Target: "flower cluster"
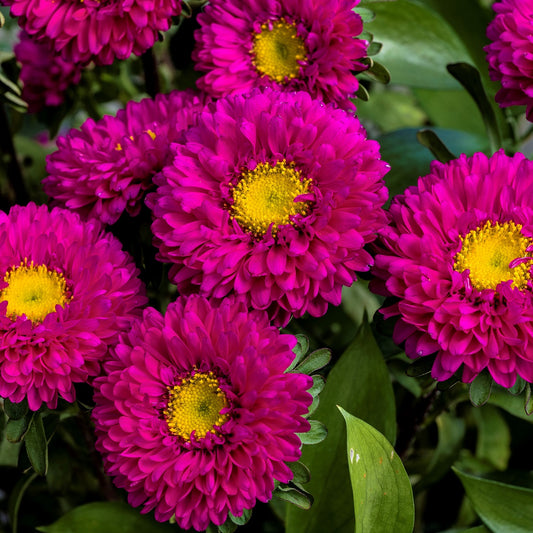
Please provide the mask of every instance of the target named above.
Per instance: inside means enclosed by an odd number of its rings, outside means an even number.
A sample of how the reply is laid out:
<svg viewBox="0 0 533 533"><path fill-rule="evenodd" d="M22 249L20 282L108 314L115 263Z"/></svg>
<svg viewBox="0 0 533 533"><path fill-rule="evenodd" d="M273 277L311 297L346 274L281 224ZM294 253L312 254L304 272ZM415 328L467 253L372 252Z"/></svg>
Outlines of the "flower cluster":
<svg viewBox="0 0 533 533"><path fill-rule="evenodd" d="M386 317L398 317L394 332L395 342L404 342L407 355L413 358L437 353L431 374L438 380L447 380L462 366L462 380L469 383L486 367L496 382L505 387L512 387L518 375L533 383L533 283L531 277L533 254L533 163L519 153L511 158L500 151L489 157L479 152L471 157L462 156L447 164L433 163L430 174L419 179L418 185L395 197L390 208L390 226L383 230L373 272L381 281L373 282L374 291L396 298L396 302L383 310Z"/></svg>
<svg viewBox="0 0 533 533"><path fill-rule="evenodd" d="M27 398L30 409L37 410L44 401L49 408L56 408L58 396L72 402L75 398L74 384L86 382L100 373L102 359L106 356L109 347L117 341L119 332L128 330L146 302L143 286L138 278L138 269L115 237L102 231L101 225L96 222L83 223L75 213L57 208L49 211L46 206L29 205L25 207L14 206L8 214L0 211L0 396L17 403Z"/></svg>
<svg viewBox="0 0 533 533"><path fill-rule="evenodd" d="M251 308L267 310L276 324L285 325L291 316L300 317L307 311L314 316L324 315L329 304L340 304L342 286L353 284L357 271L367 271L372 263L372 257L363 247L374 240L377 232L387 222L383 207L388 195L383 178L389 166L380 159L378 143L367 139L363 128L355 116L311 98L306 92L285 93L258 89L249 94L224 97L198 115L197 124L185 132L183 142L174 145L174 161L153 179L159 188L146 199L155 217L152 228L160 259L171 263L170 276L182 294L198 293L221 300L231 293L242 297Z"/></svg>
<svg viewBox="0 0 533 533"><path fill-rule="evenodd" d="M502 87L496 95L496 101L503 107L515 105L527 105L527 119L533 122L533 43L531 37L531 19L533 15L533 2L529 0L502 0L495 2L492 7L497 15L487 28L487 35L491 43L485 47L491 80L502 82Z"/></svg>
<svg viewBox="0 0 533 533"><path fill-rule="evenodd" d="M66 61L51 48L48 43L41 41L35 41L24 31L19 31L19 42L14 49L17 60L21 65L20 79L23 83L22 97L28 104L28 111L33 113L49 106L58 106L64 102L66 90L71 86L80 83L82 69L78 64Z"/></svg>
<svg viewBox="0 0 533 533"><path fill-rule="evenodd" d="M205 95L188 90L156 95L156 99L146 98L138 102L131 101L114 116L106 116L97 122L88 118L79 129L72 129L65 135L57 139L57 150L47 157L48 176L43 181L44 191L53 199L56 205L67 207L86 217L93 217L112 225L125 212L134 217L140 212L145 193L152 187L152 178L164 165L170 152L170 144L178 139L183 130L193 123L197 113L208 100Z"/></svg>
<svg viewBox="0 0 533 533"><path fill-rule="evenodd" d="M140 55L150 48L158 38L158 32L169 30L172 16L180 15L181 9L181 0L109 0L105 2L98 0L85 0L81 2L73 2L66 0L2 0L2 4L11 7L11 14L18 18L19 25L34 39L47 41L67 61L73 63L88 64L91 60L98 64L110 64L116 59L127 59L131 54Z"/></svg>
<svg viewBox="0 0 533 533"><path fill-rule="evenodd" d="M360 62L366 55L367 42L356 38L363 30L361 17L352 11L360 0L315 0L303 2L299 0L212 0L198 17L200 28L195 34L196 47L194 52L195 68L206 73L198 82L198 86L215 97L248 92L255 87L266 86L286 91L305 90L313 96L347 109L354 109L353 99L358 88L358 81L353 73L367 68Z"/></svg>
<svg viewBox="0 0 533 533"><path fill-rule="evenodd" d="M295 336L282 334L269 323L265 312L248 311L244 304L227 299L218 306L199 296L190 296L170 304L164 316L152 308L146 309L142 320L121 336L110 361L105 364L106 374L96 380L94 419L97 437L97 447L102 454L107 472L114 477L116 485L128 491L132 506L144 505L144 511L155 509L156 520L165 521L174 516L180 527L205 530L210 522L221 525L230 513L237 517L255 506L257 500L265 502L271 499L275 479L285 483L294 477L286 463L300 458L300 440L297 433L309 431L309 424L304 418L312 398L307 391L312 383L310 376L285 372L294 357Z"/></svg>

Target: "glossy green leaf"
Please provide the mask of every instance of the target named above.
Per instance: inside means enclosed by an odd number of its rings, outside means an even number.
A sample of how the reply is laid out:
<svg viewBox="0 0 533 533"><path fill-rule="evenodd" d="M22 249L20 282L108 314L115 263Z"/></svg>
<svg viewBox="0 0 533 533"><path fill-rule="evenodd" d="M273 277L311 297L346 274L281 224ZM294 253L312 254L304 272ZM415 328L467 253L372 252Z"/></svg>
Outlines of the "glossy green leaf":
<svg viewBox="0 0 533 533"><path fill-rule="evenodd" d="M346 423L348 462L353 492L355 515L355 533L412 533L414 522L414 503L412 490L409 478L400 459L387 439L378 431L370 425L339 407Z"/></svg>
<svg viewBox="0 0 533 533"><path fill-rule="evenodd" d="M454 468L454 471L460 479L475 510L485 524L493 531L500 533L531 533L533 521L533 490L531 489L507 484L475 476Z"/></svg>
<svg viewBox="0 0 533 533"><path fill-rule="evenodd" d="M25 436L24 441L28 457L35 472L41 475L45 475L48 467L48 446L43 423L41 415L37 411L34 415L31 423Z"/></svg>
<svg viewBox="0 0 533 533"><path fill-rule="evenodd" d="M384 44L379 55L379 60L391 74L392 82L416 87L433 88L457 88L458 84L446 70L446 64L462 61L473 61L461 40L443 17L431 8L415 0L377 1L362 1L361 6L374 10L376 17L372 22L365 24L365 29L371 32L376 40Z"/></svg>
<svg viewBox="0 0 533 533"><path fill-rule="evenodd" d="M345 448L346 444L344 423L335 405L343 405L357 416L371 424L393 442L396 434L395 405L393 391L386 365L368 324L364 323L359 329L354 340L332 369L327 378L326 386L320 396L320 404L314 416L326 425L329 434L322 443L311 446L304 446L301 460L311 471L311 480L306 486L306 490L310 492L314 498L314 504L309 511L303 512L290 505L287 510L286 533L324 533L324 524L328 524L328 529L337 533L353 533L354 528L353 507Z"/></svg>
<svg viewBox="0 0 533 533"><path fill-rule="evenodd" d="M164 523L158 523L145 515L141 515L139 511L122 502L97 502L87 504L74 508L52 524L38 527L37 531L44 533L93 533L102 531L108 533L176 533L176 525Z"/></svg>

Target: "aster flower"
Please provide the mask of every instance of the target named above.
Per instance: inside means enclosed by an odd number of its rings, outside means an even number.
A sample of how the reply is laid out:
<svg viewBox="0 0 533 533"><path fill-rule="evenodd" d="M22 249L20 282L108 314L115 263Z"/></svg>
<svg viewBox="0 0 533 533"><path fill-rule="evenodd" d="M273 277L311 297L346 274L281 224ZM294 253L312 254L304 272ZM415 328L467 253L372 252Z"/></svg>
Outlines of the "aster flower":
<svg viewBox="0 0 533 533"><path fill-rule="evenodd" d="M157 40L159 32L168 30L171 24L171 17L181 14L181 0L109 0L105 2L98 0L85 0L81 2L72 2L65 0L0 0L0 4L11 7L11 15L18 18L19 26L36 40L43 39L49 41L65 60L74 63L88 63L92 60L98 64L110 64L116 59L127 59L131 54L140 55L150 48Z"/></svg>
<svg viewBox="0 0 533 533"><path fill-rule="evenodd" d="M195 68L207 73L196 82L200 88L216 97L239 92L249 92L253 87L266 86L286 91L305 90L313 96L347 109L355 109L352 101L358 88L358 81L352 72L365 70L366 66L359 61L366 56L367 41L355 38L362 32L363 27L361 17L352 11L360 0L311 0L304 2L297 0L212 0L198 17L200 29L195 32L196 47L193 53Z"/></svg>
<svg viewBox="0 0 533 533"><path fill-rule="evenodd" d="M294 358L295 336L282 334L269 323L265 312L249 311L244 304L227 299L218 306L195 294L170 304L164 316L154 309L146 308L142 320L121 336L110 360L105 363L106 374L96 379L95 407L93 413L97 438L97 448L103 456L105 468L117 486L127 490L129 503L134 506L143 505L143 513L155 509L155 518L163 522L174 516L180 527L205 530L210 522L220 526L229 513L238 516L255 506L257 500L265 502L271 499L275 479L285 483L292 479L292 473L286 463L300 458L300 440L297 434L309 431L310 425L304 418L312 399L307 390L313 385L310 376L285 372Z"/></svg>
<svg viewBox="0 0 533 533"><path fill-rule="evenodd" d="M32 203L24 207L14 206L8 214L0 211L0 383L0 396L17 403L27 397L30 410L37 410L43 401L49 408L55 408L60 394L66 401L75 401L74 384L84 382L100 373L100 363L110 346L118 340L118 332L129 328L132 321L141 314L140 307L146 303L143 286L137 276L138 272L130 257L122 250L120 242L114 236L102 232L100 223L94 222L82 223L77 215L66 210L56 208L49 212L46 206L37 206Z"/></svg>
<svg viewBox="0 0 533 533"><path fill-rule="evenodd" d="M533 240L533 163L519 153L510 158L500 151L490 157L478 152L471 157L462 156L446 164L434 162L428 175L419 179L418 184L394 199L390 208L391 225L382 232L373 272L380 280L371 285L376 292L395 297L397 301L382 311L386 317L398 317L393 337L397 343L405 341L406 354L412 358L437 354L431 373L436 380L448 380L462 365L462 380L470 383L483 369L488 369L495 382L505 387L512 387L518 375L533 383L533 287L531 279Z"/></svg>
<svg viewBox="0 0 533 533"><path fill-rule="evenodd" d="M47 156L47 170L50 175L43 180L43 187L46 194L53 198L56 205L70 208L85 217L93 217L109 224L115 223L124 211L135 217L139 213L145 193L152 185L152 177L161 169L170 153L170 143L178 139L183 130L193 123L197 112L205 105L207 98L203 94L192 91L174 91L168 94L158 94L154 100L147 98L137 102L131 101L114 116L106 116L98 121L87 119L80 129L72 129L64 136L57 138L58 150Z"/></svg>
<svg viewBox="0 0 533 533"><path fill-rule="evenodd" d="M20 78L23 83L22 97L28 104L28 111L34 113L46 107L58 106L63 103L66 91L70 86L78 84L81 78L81 66L64 60L44 41L34 41L25 31L19 31L19 42L14 48L16 59L21 65Z"/></svg>
<svg viewBox="0 0 533 533"><path fill-rule="evenodd" d="M533 43L531 39L531 19L533 15L533 0L502 0L495 2L492 7L497 15L487 28L487 36L492 43L484 47L489 67L489 75L492 80L501 82L502 87L496 95L496 100L502 108L514 105L527 105L527 119L533 122Z"/></svg>
<svg viewBox="0 0 533 533"><path fill-rule="evenodd" d="M340 304L342 285L350 286L356 278L355 272L368 270L373 258L362 247L375 239L376 232L387 222L382 206L388 197L383 178L389 166L379 159L378 143L366 139L364 128L353 115L313 99L306 92L286 93L269 90L255 90L251 94L226 97L199 114L197 125L185 132L183 142L174 144L175 159L153 179L159 187L146 198L155 218L152 227L160 260L171 262L170 277L183 295L198 292L206 297L223 298L232 293L239 295L254 309L267 309L277 325L285 325L292 314L298 318L307 311L314 316L323 316L329 303Z"/></svg>

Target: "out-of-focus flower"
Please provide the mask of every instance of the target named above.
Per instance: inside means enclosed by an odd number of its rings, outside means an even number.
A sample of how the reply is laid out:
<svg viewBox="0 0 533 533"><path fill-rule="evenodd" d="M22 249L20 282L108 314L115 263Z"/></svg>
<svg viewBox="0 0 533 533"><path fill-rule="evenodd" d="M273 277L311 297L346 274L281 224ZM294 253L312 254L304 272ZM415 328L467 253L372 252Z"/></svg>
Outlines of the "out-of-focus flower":
<svg viewBox="0 0 533 533"><path fill-rule="evenodd" d="M116 59L126 59L132 54L141 55L157 41L159 32L168 30L171 24L171 17L181 14L181 0L107 0L103 2L99 0L85 0L81 2L65 0L1 0L2 5L11 7L11 15L17 17L19 24L33 39L49 41L55 50L62 55L65 60L74 63L88 63L92 60L98 64L110 64Z"/></svg>
<svg viewBox="0 0 533 533"><path fill-rule="evenodd" d="M406 354L412 358L437 354L431 373L436 380L448 380L462 365L462 380L470 383L482 370L487 369L497 383L505 387L512 387L518 375L533 383L533 287L531 279L531 269L533 258L533 163L519 153L510 158L500 151L490 157L478 152L471 157L462 156L446 164L433 162L430 174L419 179L418 184L394 199L390 208L391 224L381 233L373 273L380 279L371 285L374 291L397 298L397 302L382 311L386 317L398 317L393 338L398 343L405 341Z"/></svg>
<svg viewBox="0 0 533 533"><path fill-rule="evenodd" d="M101 225L95 221L83 223L75 213L57 208L49 212L47 207L30 204L24 207L14 206L8 214L0 211L0 396L17 403L27 397L30 409L37 410L43 402L55 409L59 395L69 402L75 399L74 383L86 382L100 372L100 364L110 346L117 341L119 332L128 329L134 319L139 317L146 298L134 263L116 238L102 231Z"/></svg>
<svg viewBox="0 0 533 533"><path fill-rule="evenodd" d="M533 15L533 2L529 0L501 0L494 3L492 8L497 15L487 28L487 36L492 42L484 48L489 66L489 73L492 80L501 82L502 88L496 93L496 100L502 108L514 105L527 105L527 119L533 122L533 48L531 22Z"/></svg>
<svg viewBox="0 0 533 533"><path fill-rule="evenodd" d="M21 66L20 78L23 83L22 97L28 104L28 112L37 112L47 106L52 107L61 105L64 100L66 91L70 86L78 84L81 78L82 66L66 61L52 49L46 41L35 41L24 31L19 31L19 42L14 48L15 55Z"/></svg>
<svg viewBox="0 0 533 533"><path fill-rule="evenodd" d="M154 100L146 98L138 102L131 101L114 116L106 116L96 122L90 118L78 129L72 129L64 136L57 138L58 150L47 156L47 170L50 175L43 180L44 192L54 199L54 204L70 208L85 217L93 217L112 225L125 211L134 217L139 213L145 193L152 185L152 178L163 166L170 154L170 143L178 139L183 130L193 123L198 112L207 103L205 95L192 91L174 91L168 94L158 94Z"/></svg>
<svg viewBox="0 0 533 533"><path fill-rule="evenodd" d="M231 0L212 0L198 17L200 28L195 34L196 46L193 55L197 69L207 73L198 80L198 87L218 98L227 94L248 92L254 87L267 86L286 91L304 90L328 103L333 102L345 109L354 109L353 98L358 88L358 81L353 72L367 68L359 61L366 56L367 41L355 38L363 31L362 19L353 10L359 0Z"/></svg>
<svg viewBox="0 0 533 533"><path fill-rule="evenodd" d="M258 502L271 500L275 480L287 482L294 476L286 463L299 460L301 443L297 434L310 430L309 422L303 418L311 402L311 396L307 391L313 383L309 375L285 373L294 357L295 336L282 334L269 323L266 313L255 311L249 312L244 304L229 298L217 306L194 294L170 304L164 316L150 307L129 332L122 335L110 360L105 363L106 374L95 380L95 408L93 412L97 438L97 448L103 456L107 473L114 477L115 484L129 492L128 500L132 506L144 505L144 511L155 509L156 520L165 521L174 516L180 527L205 530L210 522L221 525L230 513L237 517Z"/></svg>
<svg viewBox="0 0 533 533"><path fill-rule="evenodd" d="M225 97L199 114L197 124L185 133L183 142L174 144L175 158L154 180L159 187L146 198L155 218L152 227L161 260L171 262L170 277L182 294L199 293L205 296L221 299L232 293L242 296L252 308L267 310L278 325L287 324L291 314L299 318L307 311L314 316L324 315L329 304L340 305L342 285L350 286L356 278L356 271L367 271L373 259L362 247L375 239L376 233L387 221L382 207L389 194L382 179L389 166L380 159L379 144L367 140L365 130L353 115L314 99L306 92L288 93L256 89L250 94Z"/></svg>

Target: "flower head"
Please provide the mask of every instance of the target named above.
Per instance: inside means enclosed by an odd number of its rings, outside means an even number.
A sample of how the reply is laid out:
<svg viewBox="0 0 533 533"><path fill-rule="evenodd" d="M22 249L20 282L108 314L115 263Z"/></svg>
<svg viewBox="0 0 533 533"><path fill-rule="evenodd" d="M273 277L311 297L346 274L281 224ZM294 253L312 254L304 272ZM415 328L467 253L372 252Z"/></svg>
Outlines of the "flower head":
<svg viewBox="0 0 533 533"><path fill-rule="evenodd" d="M66 61L44 41L35 41L24 31L19 31L19 42L14 49L17 60L21 65L20 79L23 83L22 97L28 104L28 112L37 112L48 106L58 106L63 103L66 91L70 86L78 84L81 78L82 66Z"/></svg>
<svg viewBox="0 0 533 533"><path fill-rule="evenodd" d="M275 479L284 483L293 478L286 462L299 460L301 443L297 434L309 431L309 423L303 418L311 402L311 395L307 391L313 383L309 375L284 373L294 357L295 336L282 334L269 323L265 312L249 311L243 303L227 299L218 306L194 294L170 304L164 316L150 307L129 332L122 335L109 361L105 363L106 374L95 380L95 408L93 412L97 437L97 448L103 456L107 473L114 477L115 484L129 492L129 501L132 506L144 505L144 511L155 509L156 520L165 521L174 516L180 527L205 530L210 521L220 526L230 512L236 517L255 506L257 500L265 502L271 499Z"/></svg>
<svg viewBox="0 0 533 533"><path fill-rule="evenodd" d="M351 285L356 278L355 272L368 270L373 258L362 247L375 239L376 233L387 221L382 207L388 194L382 178L389 168L380 158L377 143L366 139L364 128L353 115L313 99L306 92L286 93L270 90L255 90L250 94L225 97L199 115L197 125L186 132L181 143L174 144L175 158L154 180L159 187L146 198L155 218L152 227L161 260L171 262L170 277L183 295L198 292L206 297L223 298L231 293L241 295L252 308L268 310L278 325L287 323L291 314L299 318L307 311L314 316L323 316L329 303L340 304L342 285Z"/></svg>
<svg viewBox="0 0 533 533"><path fill-rule="evenodd" d="M398 316L393 336L396 342L405 342L406 353L413 358L437 353L431 374L438 380L448 380L462 365L462 380L469 383L486 367L497 383L505 387L513 386L517 375L533 383L533 286L531 275L533 256L533 187L531 180L533 163L519 153L510 158L500 151L490 157L478 152L471 157L462 156L446 164L433 162L430 174L419 179L418 184L394 199L390 208L391 225L382 232L373 272L379 279L373 285L374 291L397 298L397 302L383 310L386 317Z"/></svg>
<svg viewBox="0 0 533 533"><path fill-rule="evenodd" d="M111 235L103 232L98 222L83 223L75 213L56 208L49 212L47 207L30 204L24 207L14 206L8 214L0 213L0 396L17 403L27 397L30 409L37 410L43 402L54 409L60 394L66 401L75 401L74 384L84 382L100 373L100 364L110 346L117 341L119 332L129 328L132 321L141 314L140 307L146 303L143 286L137 276L138 272L130 257L122 250L120 242Z"/></svg>
<svg viewBox="0 0 533 533"><path fill-rule="evenodd" d="M43 189L58 205L70 208L85 217L93 217L109 224L115 223L125 210L133 217L139 213L145 193L152 185L152 178L163 166L170 153L170 143L178 139L183 130L193 123L197 113L207 102L205 95L191 91L174 91L168 94L158 94L154 100L147 98L137 102L131 101L114 116L106 116L97 122L88 118L80 129L72 129L64 136L57 138L58 150L47 156L47 170L50 175L43 180Z"/></svg>
<svg viewBox="0 0 533 533"><path fill-rule="evenodd" d="M17 17L20 26L35 40L48 40L57 52L61 54L67 62L88 64L92 60L98 64L110 64L116 59L127 59L131 54L140 55L150 48L157 40L159 32L168 30L171 24L171 17L181 14L181 0L90 0L77 1L61 0L2 0L2 4L11 7L11 15Z"/></svg>
<svg viewBox="0 0 533 533"><path fill-rule="evenodd" d="M212 0L198 17L200 28L195 34L196 47L192 57L196 62L195 68L207 73L197 81L199 87L216 97L239 92L248 92L254 87L267 86L286 91L304 90L326 102L333 102L345 109L355 109L352 101L358 88L358 82L353 73L367 68L359 61L366 56L367 41L355 38L363 31L362 19L353 10L360 0L311 0L303 2L299 0Z"/></svg>
<svg viewBox="0 0 533 533"><path fill-rule="evenodd" d="M496 16L487 28L487 36L491 43L484 48L486 53L490 76L493 81L501 81L502 87L496 95L496 100L502 108L514 105L527 105L527 119L533 122L533 44L531 40L531 17L533 17L533 0L501 0L493 3L493 9L496 13Z"/></svg>

